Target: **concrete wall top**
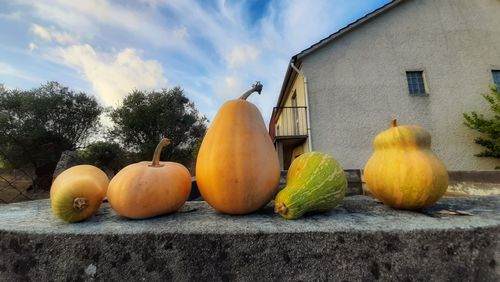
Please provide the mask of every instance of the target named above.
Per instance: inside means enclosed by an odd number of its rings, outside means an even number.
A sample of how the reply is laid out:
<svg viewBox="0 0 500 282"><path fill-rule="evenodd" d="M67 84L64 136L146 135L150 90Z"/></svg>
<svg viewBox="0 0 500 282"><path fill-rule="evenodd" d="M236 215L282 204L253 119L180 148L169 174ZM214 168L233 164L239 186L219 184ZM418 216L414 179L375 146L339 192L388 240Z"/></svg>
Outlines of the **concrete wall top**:
<svg viewBox="0 0 500 282"><path fill-rule="evenodd" d="M476 228L496 226L500 226L500 196L460 198L445 198L423 213L418 213L410 211L401 211L390 209L371 197L363 196L352 196L345 199L343 205L331 212L306 216L300 220L286 220L273 212L273 208L269 206L255 213L243 216L236 216L220 214L214 210L205 202L188 202L175 214L144 220L130 220L117 215L106 202L96 215L87 221L74 224L68 224L59 220L51 213L49 200L41 200L4 205L0 205L0 232L23 232L39 234L122 234L155 233L234 234L245 233L335 232L358 231L372 232L379 231L395 231L409 232L417 230L433 229L444 230L458 228ZM456 217L444 220L439 218L438 211L450 208L465 210L476 215L472 217Z"/></svg>
<svg viewBox="0 0 500 282"><path fill-rule="evenodd" d="M248 281L374 281L498 281L500 275L500 196L488 197L444 198L433 207L422 212L395 211L368 197L354 196L345 199L341 206L329 213L309 215L299 220L286 220L273 213L272 207L268 207L254 214L243 216L220 215L203 202L189 202L177 213L145 220L127 220L116 215L107 204L90 220L74 224L63 223L51 214L49 200L0 205L0 281ZM460 210L471 215L454 216L441 211Z"/></svg>

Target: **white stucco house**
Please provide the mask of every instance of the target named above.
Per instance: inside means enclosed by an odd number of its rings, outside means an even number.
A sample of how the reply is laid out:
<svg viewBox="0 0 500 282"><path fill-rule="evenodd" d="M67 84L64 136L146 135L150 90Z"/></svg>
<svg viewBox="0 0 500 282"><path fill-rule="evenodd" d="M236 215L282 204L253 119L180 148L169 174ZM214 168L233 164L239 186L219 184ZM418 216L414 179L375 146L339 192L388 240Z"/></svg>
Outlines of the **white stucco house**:
<svg viewBox="0 0 500 282"><path fill-rule="evenodd" d="M372 152L372 141L377 134L390 126L391 119L397 119L399 124L419 124L432 134L432 149L445 163L449 170L489 170L499 165L498 160L473 156L483 149L472 141L478 134L464 125L463 113L473 111L484 113L489 111L488 104L479 94L488 92L490 86L496 84L500 86L500 0L395 0L318 42L292 57L271 119L269 129L279 155L282 169L287 169L293 159L302 153L311 150L327 152L336 158L345 169L362 169Z"/></svg>

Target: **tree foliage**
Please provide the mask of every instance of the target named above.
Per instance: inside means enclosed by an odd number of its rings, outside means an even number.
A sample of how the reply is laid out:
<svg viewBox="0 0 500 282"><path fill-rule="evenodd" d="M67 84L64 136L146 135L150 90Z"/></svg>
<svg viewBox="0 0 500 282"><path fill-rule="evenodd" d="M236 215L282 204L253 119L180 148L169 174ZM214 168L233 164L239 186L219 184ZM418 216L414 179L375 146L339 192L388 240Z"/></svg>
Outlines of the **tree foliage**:
<svg viewBox="0 0 500 282"><path fill-rule="evenodd" d="M10 167L17 168L30 165L36 169L38 175L41 168L46 173L52 173L61 153L66 150L74 150L83 146L91 134L98 128L100 115L103 109L94 98L89 96L82 92L76 92L55 82L48 82L39 87L29 90L7 89L0 86L0 156Z"/></svg>
<svg viewBox="0 0 500 282"><path fill-rule="evenodd" d="M109 131L113 137L120 141L125 147L135 153L138 160L146 160L151 159L155 148L161 138L169 138L173 142L162 152L162 159L180 162L187 166L191 165L194 159L194 152L203 137L206 130L207 119L199 114L193 103L186 97L180 87L149 92L135 90L124 99L122 106L110 111L110 116L115 126Z"/></svg>
<svg viewBox="0 0 500 282"><path fill-rule="evenodd" d="M468 113L464 113L465 125L483 134L483 136L476 138L474 142L484 147L484 151L480 152L475 156L482 157L500 158L500 93L496 87L492 86L489 93L482 95L490 105L490 108L493 113L492 117L488 118L481 114L474 112Z"/></svg>
<svg viewBox="0 0 500 282"><path fill-rule="evenodd" d="M121 147L118 143L102 141L98 141L88 145L85 149L80 151L80 155L87 164L94 165L104 170L110 169L115 174L126 165L131 163L128 152Z"/></svg>

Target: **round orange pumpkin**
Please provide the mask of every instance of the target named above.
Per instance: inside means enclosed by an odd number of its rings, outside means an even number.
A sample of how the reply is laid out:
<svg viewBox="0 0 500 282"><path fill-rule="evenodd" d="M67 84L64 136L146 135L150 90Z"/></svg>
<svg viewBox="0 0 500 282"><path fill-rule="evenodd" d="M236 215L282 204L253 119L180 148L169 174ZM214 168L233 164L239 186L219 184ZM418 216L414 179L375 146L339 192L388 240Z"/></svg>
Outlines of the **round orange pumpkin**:
<svg viewBox="0 0 500 282"><path fill-rule="evenodd" d="M109 181L108 177L103 171L96 167L91 165L79 165L69 168L58 175L52 184L50 191L51 207L54 214L60 218L68 222L77 222L88 218L94 214L100 206L102 201L105 196Z"/></svg>
<svg viewBox="0 0 500 282"><path fill-rule="evenodd" d="M230 214L246 214L258 210L268 203L276 194L279 182L280 170L278 157L259 111L256 106L245 100L249 95L256 91L260 93L262 85L258 83L238 99L226 102L219 110L204 138L197 157L196 168L196 181L202 197L215 209L220 212Z"/></svg>
<svg viewBox="0 0 500 282"><path fill-rule="evenodd" d="M369 192L386 204L394 208L415 210L431 206L443 196L448 186L448 175L446 167L431 150L431 136L426 130L419 126L412 125L406 126L397 126L396 120L392 121L392 127L376 136L374 143L374 152L368 161L364 169L364 178Z"/></svg>
<svg viewBox="0 0 500 282"><path fill-rule="evenodd" d="M147 218L169 213L176 211L185 203L189 196L191 189L191 177L189 172L183 165L173 162L160 162L159 160L162 148L170 144L170 140L165 138L158 145L154 153L152 162L145 161L129 165L114 176L109 185L107 195L108 200L112 208L119 214L125 217L137 219Z"/></svg>

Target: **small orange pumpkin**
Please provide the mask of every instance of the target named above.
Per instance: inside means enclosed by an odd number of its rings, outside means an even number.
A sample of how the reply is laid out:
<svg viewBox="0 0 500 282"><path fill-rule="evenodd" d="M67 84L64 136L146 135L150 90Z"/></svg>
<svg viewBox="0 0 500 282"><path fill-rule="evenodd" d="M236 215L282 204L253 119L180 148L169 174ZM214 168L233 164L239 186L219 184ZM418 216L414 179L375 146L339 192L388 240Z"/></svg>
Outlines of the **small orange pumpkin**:
<svg viewBox="0 0 500 282"><path fill-rule="evenodd" d="M171 142L166 138L161 140L155 150L152 162L145 161L129 165L114 176L109 185L107 195L108 200L112 208L119 214L125 217L137 219L147 218L169 213L176 211L185 203L189 196L191 189L191 177L189 171L183 165L173 162L159 162L161 150Z"/></svg>
<svg viewBox="0 0 500 282"><path fill-rule="evenodd" d="M109 181L108 177L103 171L96 167L91 165L79 165L69 168L58 175L52 184L50 191L51 207L54 214L63 220L69 222L77 222L88 218L94 214L100 206L102 201L105 196Z"/></svg>

